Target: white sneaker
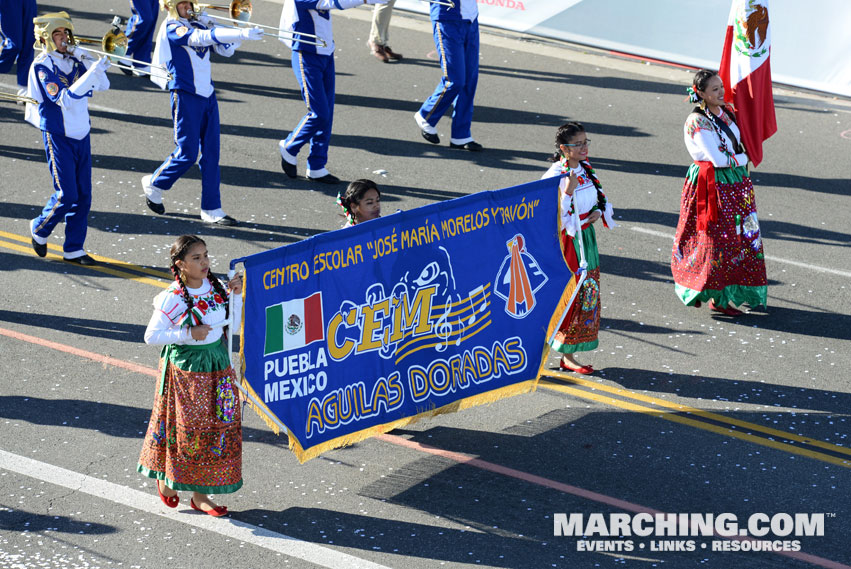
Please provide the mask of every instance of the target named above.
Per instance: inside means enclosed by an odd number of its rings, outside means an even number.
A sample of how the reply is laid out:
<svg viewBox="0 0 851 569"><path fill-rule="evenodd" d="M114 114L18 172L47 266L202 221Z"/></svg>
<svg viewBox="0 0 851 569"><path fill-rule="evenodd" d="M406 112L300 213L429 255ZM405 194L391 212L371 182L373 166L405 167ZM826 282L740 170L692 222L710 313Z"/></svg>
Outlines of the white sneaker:
<svg viewBox="0 0 851 569"><path fill-rule="evenodd" d="M26 87L23 87L18 90L17 95L20 97L27 97L28 95L28 91ZM19 100L15 102L18 105L24 105L26 101L20 100Z"/></svg>

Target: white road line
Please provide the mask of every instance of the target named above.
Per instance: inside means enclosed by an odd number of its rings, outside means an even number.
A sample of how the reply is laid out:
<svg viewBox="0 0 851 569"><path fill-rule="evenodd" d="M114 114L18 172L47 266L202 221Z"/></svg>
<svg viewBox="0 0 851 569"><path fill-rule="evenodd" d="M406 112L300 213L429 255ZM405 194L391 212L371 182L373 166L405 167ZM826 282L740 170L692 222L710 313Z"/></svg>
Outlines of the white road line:
<svg viewBox="0 0 851 569"><path fill-rule="evenodd" d="M834 274L848 278L851 278L851 272L843 271L836 269L828 268L772 256L766 254L765 259L774 262L787 264L818 272ZM651 235L667 238L673 240L674 236L664 232L638 227L630 227L631 230Z"/></svg>
<svg viewBox="0 0 851 569"><path fill-rule="evenodd" d="M161 504L155 495L130 488L8 452L0 450L0 468L14 472L52 484L88 494L125 506L160 516L187 525L193 526L294 558L332 569L386 569L390 568L319 545L303 541L256 526L229 518L219 519L204 515L190 515L172 510Z"/></svg>

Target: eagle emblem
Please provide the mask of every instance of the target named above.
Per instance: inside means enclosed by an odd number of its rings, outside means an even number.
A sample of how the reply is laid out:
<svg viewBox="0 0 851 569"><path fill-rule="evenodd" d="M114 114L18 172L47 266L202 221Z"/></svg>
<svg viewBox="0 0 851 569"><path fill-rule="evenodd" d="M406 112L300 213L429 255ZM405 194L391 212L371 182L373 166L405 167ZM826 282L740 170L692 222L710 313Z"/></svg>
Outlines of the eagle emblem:
<svg viewBox="0 0 851 569"><path fill-rule="evenodd" d="M768 53L769 41L768 35L769 27L769 21L768 8L758 0L749 0L744 7L743 13L739 14L735 21L735 37L734 46L737 52L748 57L761 57Z"/></svg>

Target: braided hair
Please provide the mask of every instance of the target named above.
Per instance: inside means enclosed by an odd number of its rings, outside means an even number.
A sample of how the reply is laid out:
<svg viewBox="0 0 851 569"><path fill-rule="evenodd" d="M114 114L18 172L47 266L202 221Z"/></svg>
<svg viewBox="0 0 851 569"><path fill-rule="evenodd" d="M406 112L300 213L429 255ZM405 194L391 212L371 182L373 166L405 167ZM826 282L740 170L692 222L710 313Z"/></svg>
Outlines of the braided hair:
<svg viewBox="0 0 851 569"><path fill-rule="evenodd" d="M337 202L343 210L347 220L352 226L356 221L353 210L363 199L366 194L369 190L375 190L380 197L381 193L375 182L368 179L358 179L349 184L344 193L338 195Z"/></svg>
<svg viewBox="0 0 851 569"><path fill-rule="evenodd" d="M194 302L185 285L176 262L184 260L190 249L194 245L200 243L206 247L205 241L199 237L194 235L182 235L175 241L170 250L170 254L171 264L170 269L176 280L179 285L180 290L187 307L187 311L191 311L194 306ZM212 271L208 271L207 277L214 289L225 301L226 313L226 319L229 315L228 294L226 288Z"/></svg>
<svg viewBox="0 0 851 569"><path fill-rule="evenodd" d="M550 162L559 162L565 158L561 150L560 146L569 144L571 139L577 135L586 132L585 127L580 123L575 121L571 121L559 127L556 134L555 143L555 152L549 159ZM602 185L596 176L595 171L587 161L580 161L580 164L587 176L592 182L597 191L598 203L598 207L603 213L606 209L607 199L602 190Z"/></svg>
<svg viewBox="0 0 851 569"><path fill-rule="evenodd" d="M693 85L691 91L699 105L694 107L692 112L702 115L708 119L720 142L719 149L726 155L731 156L740 150L736 148L732 150L727 147L726 141L721 128L717 121L718 119L709 113L703 100L697 92L700 91L705 91L710 80L719 74L714 71L706 69L701 69L695 73L693 80ZM736 121L734 113L725 105L721 105L722 112L727 114L731 120L735 123ZM734 141L735 143L739 144L739 141Z"/></svg>
<svg viewBox="0 0 851 569"><path fill-rule="evenodd" d="M563 157L560 147L563 144L569 144L570 139L571 139L578 134L586 132L584 127L580 122L571 121L559 127L556 134L555 145L555 152L549 159L550 162L559 162Z"/></svg>

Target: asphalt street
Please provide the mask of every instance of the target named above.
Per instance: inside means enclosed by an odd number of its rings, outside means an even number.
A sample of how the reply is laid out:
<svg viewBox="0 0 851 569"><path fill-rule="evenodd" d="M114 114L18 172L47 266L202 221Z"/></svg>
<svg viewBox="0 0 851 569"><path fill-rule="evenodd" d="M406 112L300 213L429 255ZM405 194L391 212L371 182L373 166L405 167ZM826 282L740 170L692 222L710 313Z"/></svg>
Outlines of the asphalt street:
<svg viewBox="0 0 851 569"><path fill-rule="evenodd" d="M286 47L274 39L248 43L231 59L215 57L213 67L222 124L221 157L223 208L242 223L231 229L200 222L200 173L195 168L165 195L166 216L147 211L140 181L173 150L169 97L145 79L110 71L112 88L91 98L94 199L86 247L105 262L96 270L61 262L62 225L51 238L48 259L34 256L27 227L52 192L40 132L24 122L22 106L0 105L0 467L0 567L328 567L459 568L712 567L759 568L850 567L851 393L848 384L851 330L851 101L778 87L775 96L779 132L765 144L765 160L753 174L769 279L769 307L735 319L683 306L674 293L669 261L683 179L690 160L681 138L691 71L484 29L473 133L486 150L478 154L449 148L449 120L439 123L440 146L423 141L412 117L441 75L427 18L395 12L390 44L405 60L384 65L366 50L370 11L360 8L335 14L337 93L329 170L346 181L371 176L381 186L384 213L532 181L546 171L557 126L571 119L583 122L592 141L589 154L621 227L599 231L603 307L599 349L580 358L600 371L588 377L559 373L554 355L537 391L413 425L299 465L286 443L249 410L244 416L244 489L221 499L233 514L216 520L181 505L175 512L160 504L153 485L134 471L150 412L159 350L142 342L153 298L165 286L169 247L178 234L203 235L221 275L231 260L342 227L335 188L284 176L276 145L305 113ZM714 552L719 537L696 537L693 551L657 551L651 537L634 538L634 550L585 552L581 537L553 535L557 514L644 512L722 514L824 514L824 535L778 538L799 541L800 552ZM126 1L75 0L71 13L78 34L101 36L115 14L129 15ZM254 22L277 24L281 2L255 1ZM2 75L0 89L12 91L14 75ZM70 8L55 2L40 3L40 11Z"/></svg>

